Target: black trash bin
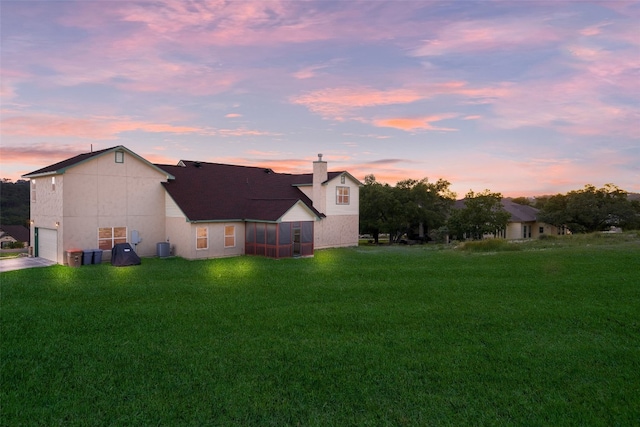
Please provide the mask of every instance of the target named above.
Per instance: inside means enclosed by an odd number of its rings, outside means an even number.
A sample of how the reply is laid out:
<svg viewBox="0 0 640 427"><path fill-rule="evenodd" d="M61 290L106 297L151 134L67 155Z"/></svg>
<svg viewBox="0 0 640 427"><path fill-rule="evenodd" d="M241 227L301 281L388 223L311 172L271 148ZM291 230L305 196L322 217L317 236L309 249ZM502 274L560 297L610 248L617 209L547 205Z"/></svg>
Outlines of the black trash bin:
<svg viewBox="0 0 640 427"><path fill-rule="evenodd" d="M88 265L92 264L93 258L93 250L84 250L83 253L83 262L82 260L83 265Z"/></svg>
<svg viewBox="0 0 640 427"><path fill-rule="evenodd" d="M93 252L93 263L96 264L101 264L102 262L103 251L100 249L94 249Z"/></svg>

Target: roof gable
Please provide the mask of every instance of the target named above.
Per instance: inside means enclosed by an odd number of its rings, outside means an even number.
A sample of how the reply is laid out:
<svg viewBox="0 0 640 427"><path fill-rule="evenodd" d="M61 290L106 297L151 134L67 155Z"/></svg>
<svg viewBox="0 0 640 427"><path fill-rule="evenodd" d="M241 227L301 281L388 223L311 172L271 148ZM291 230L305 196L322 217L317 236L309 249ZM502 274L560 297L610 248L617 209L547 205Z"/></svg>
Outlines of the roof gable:
<svg viewBox="0 0 640 427"><path fill-rule="evenodd" d="M263 168L191 161L182 161L176 166L158 165L176 178L162 184L168 193L189 220L193 222L243 220L268 221L277 221L300 200L317 217L324 216L313 207L312 200L295 186L305 183L308 178L304 175L274 173L271 169Z"/></svg>
<svg viewBox="0 0 640 427"><path fill-rule="evenodd" d="M84 153L37 170L22 176L24 178L34 178L44 176L64 174L69 169L101 156L118 151L122 151L125 152L158 171L167 176L168 180L174 178L163 170L125 147L120 145L106 149Z"/></svg>
<svg viewBox="0 0 640 427"><path fill-rule="evenodd" d="M343 175L349 178L354 181L357 185L362 186L363 184L357 179L347 171L336 171L332 172L328 172L328 177L326 181L322 182L322 185L327 185L331 181ZM296 176L300 177L300 182L292 184L299 187L306 186L313 186L313 176L312 172L307 174L301 174Z"/></svg>

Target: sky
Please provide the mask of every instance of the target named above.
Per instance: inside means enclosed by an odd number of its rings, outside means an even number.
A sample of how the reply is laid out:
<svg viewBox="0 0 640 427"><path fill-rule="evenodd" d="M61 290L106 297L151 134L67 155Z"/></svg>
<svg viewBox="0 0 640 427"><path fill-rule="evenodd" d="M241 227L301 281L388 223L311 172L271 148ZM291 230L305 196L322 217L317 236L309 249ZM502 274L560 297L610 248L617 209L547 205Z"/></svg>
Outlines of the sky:
<svg viewBox="0 0 640 427"><path fill-rule="evenodd" d="M640 2L596 1L401 1L205 1L151 0L0 1L1 71L0 177L16 181L24 174L82 153L122 145L154 163L176 164L180 159L265 167L284 173L308 173L320 152L332 171L346 170L360 180L372 174L377 181L393 185L404 179L448 180L459 197L488 189L508 197L556 194L611 183L629 192L640 192Z"/></svg>

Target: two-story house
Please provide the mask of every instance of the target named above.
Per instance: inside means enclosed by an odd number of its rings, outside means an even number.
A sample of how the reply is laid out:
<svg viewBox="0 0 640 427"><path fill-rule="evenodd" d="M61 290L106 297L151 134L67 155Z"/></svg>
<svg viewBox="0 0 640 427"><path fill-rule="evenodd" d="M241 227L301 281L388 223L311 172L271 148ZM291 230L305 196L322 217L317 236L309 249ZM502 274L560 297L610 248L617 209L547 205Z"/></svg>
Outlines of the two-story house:
<svg viewBox="0 0 640 427"><path fill-rule="evenodd" d="M35 255L64 264L66 251L74 249L98 249L109 252L115 243L130 242L140 257L157 255L158 243L169 243L174 255L190 259L245 255L262 255L276 258L312 255L315 249L358 245L359 181L346 171L329 172L321 155L313 164L312 174L291 174L275 173L272 169L193 161L181 161L176 165L153 164L125 147L117 146L108 149L82 154L24 175L31 183L31 240Z"/></svg>

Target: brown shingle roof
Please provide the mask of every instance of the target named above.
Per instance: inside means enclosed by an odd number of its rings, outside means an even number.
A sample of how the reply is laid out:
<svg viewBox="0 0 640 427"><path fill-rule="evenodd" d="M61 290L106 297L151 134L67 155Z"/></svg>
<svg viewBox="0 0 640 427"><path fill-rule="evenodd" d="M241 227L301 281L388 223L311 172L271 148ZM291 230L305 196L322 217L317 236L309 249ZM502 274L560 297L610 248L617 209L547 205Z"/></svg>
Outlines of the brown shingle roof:
<svg viewBox="0 0 640 427"><path fill-rule="evenodd" d="M99 156L112 152L119 151L123 151L137 158L143 162L156 169L157 167L135 153L123 146L116 146L109 148L87 153L83 153L73 157L53 164L45 167L24 175L21 177L28 178L34 178L40 176L59 174L63 174L68 168L75 166L93 158ZM158 171L165 173L162 169Z"/></svg>
<svg viewBox="0 0 640 427"><path fill-rule="evenodd" d="M179 166L157 165L161 169L173 175L175 179L162 184L168 193L190 221L256 220L261 221L276 221L300 200L318 217L324 216L314 208L310 199L295 186L311 184L312 174L299 175L276 173L269 169L262 168L190 161L182 161Z"/></svg>
<svg viewBox="0 0 640 427"><path fill-rule="evenodd" d="M53 164L29 173L22 176L24 177L28 177L46 174L63 173L61 172L70 167L83 162L93 157L98 156L113 148L106 149L92 152L88 153L83 153L73 157Z"/></svg>

